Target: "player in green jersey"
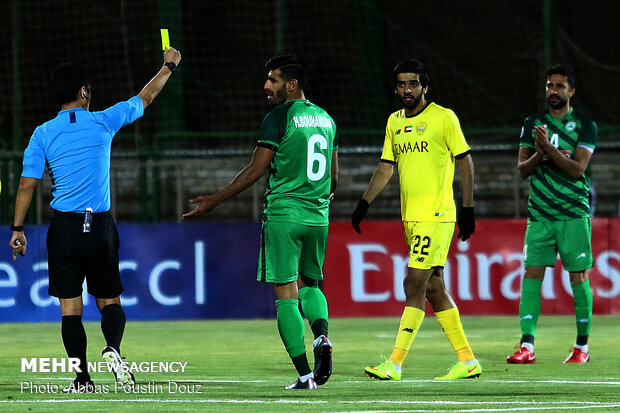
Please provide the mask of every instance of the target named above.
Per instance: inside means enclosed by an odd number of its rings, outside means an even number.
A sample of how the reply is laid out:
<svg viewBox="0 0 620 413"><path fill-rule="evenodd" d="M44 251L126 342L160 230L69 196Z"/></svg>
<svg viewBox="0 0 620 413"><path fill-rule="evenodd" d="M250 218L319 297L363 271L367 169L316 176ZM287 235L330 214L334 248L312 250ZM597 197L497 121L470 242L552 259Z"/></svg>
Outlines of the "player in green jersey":
<svg viewBox="0 0 620 413"><path fill-rule="evenodd" d="M226 187L212 195L204 195L191 199L189 203L198 203L197 207L182 216L188 218L203 214L252 185L266 173L266 183L258 273L258 281L272 283L275 292L278 330L287 351L300 377L286 389L315 389L329 379L332 369L332 345L328 338L328 311L326 298L317 285L323 278L322 270L327 240L329 203L336 187L338 175L338 141L335 122L325 111L305 98L304 90L308 77L309 65L306 59L300 56L285 54L273 56L266 64L268 75L264 88L269 103L276 108L264 118L260 131L260 135L251 163ZM314 371L309 368L304 343L304 326L299 304L308 320L314 335Z"/></svg>
<svg viewBox="0 0 620 413"><path fill-rule="evenodd" d="M524 257L525 275L523 279L519 313L522 335L518 351L506 358L509 364L535 364L534 337L541 304L541 287L547 267L554 267L558 252L565 271L569 272L574 301L577 330L577 338L572 352L564 363L584 363L589 361L588 338L592 315L592 293L589 285L588 270L592 267L591 226L589 195L589 163L597 140L597 127L594 121L570 107L570 100L575 92L575 78L571 70L559 65L547 69L546 94L549 110L532 115L525 120L521 133L518 160L518 170L522 179L531 178L528 206L528 220L524 243Z"/></svg>

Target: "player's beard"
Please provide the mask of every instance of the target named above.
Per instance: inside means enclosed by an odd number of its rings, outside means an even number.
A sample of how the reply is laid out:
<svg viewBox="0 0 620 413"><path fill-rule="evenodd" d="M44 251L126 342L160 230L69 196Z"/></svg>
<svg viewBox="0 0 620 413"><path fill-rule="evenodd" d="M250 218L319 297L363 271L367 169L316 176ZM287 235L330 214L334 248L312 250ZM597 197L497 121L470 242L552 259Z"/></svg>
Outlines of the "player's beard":
<svg viewBox="0 0 620 413"><path fill-rule="evenodd" d="M552 95L547 98L548 104L552 109L560 109L566 106L568 102L569 101L557 95ZM551 98L552 97L557 97L556 101L552 103Z"/></svg>
<svg viewBox="0 0 620 413"><path fill-rule="evenodd" d="M412 109L416 108L419 104L422 98L423 94L422 90L419 95L417 97L413 97L413 100L409 103L405 102L404 97L406 96L403 96L402 101L404 107L408 109ZM414 96L412 95L406 95L409 96Z"/></svg>
<svg viewBox="0 0 620 413"><path fill-rule="evenodd" d="M272 106L276 106L280 104L285 102L288 96L287 92L285 87L282 87L282 88L275 90L271 100L267 100Z"/></svg>

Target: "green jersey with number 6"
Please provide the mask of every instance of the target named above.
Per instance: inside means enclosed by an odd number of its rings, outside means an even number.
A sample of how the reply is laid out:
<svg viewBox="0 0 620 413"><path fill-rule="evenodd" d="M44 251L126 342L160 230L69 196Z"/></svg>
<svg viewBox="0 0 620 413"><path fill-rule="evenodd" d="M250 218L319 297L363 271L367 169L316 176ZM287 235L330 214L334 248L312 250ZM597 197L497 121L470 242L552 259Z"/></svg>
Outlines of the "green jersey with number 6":
<svg viewBox="0 0 620 413"><path fill-rule="evenodd" d="M532 221L563 221L590 216L589 189L589 180L590 168L588 167L583 175L577 179L573 178L558 168L550 161L542 161L531 177L530 190L528 205L528 219ZM546 111L535 114L525 119L520 138L520 146L526 146L535 149L533 134L534 125L545 125L549 133L548 137L551 144L567 157L573 158L575 149L581 147L593 153L597 138L597 125L593 120L571 108L567 114L560 119L556 119Z"/></svg>
<svg viewBox="0 0 620 413"><path fill-rule="evenodd" d="M261 126L258 145L276 151L266 173L266 188L264 204L264 220L276 222L287 222L313 226L329 225L328 212L331 183L331 172L332 152L338 149L338 141L335 123L326 111L307 100L294 99L278 106L265 117Z"/></svg>

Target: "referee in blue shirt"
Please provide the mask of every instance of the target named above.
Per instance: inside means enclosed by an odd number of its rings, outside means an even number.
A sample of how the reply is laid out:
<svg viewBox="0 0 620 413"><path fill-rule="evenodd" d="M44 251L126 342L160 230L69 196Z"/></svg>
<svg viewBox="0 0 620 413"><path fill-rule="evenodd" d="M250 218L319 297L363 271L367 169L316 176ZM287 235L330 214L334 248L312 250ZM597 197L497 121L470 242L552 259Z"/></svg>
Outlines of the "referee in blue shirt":
<svg viewBox="0 0 620 413"><path fill-rule="evenodd" d="M81 372L65 392L93 392L94 387L87 369L86 351L87 339L82 322L82 284L86 277L89 294L94 296L101 315L101 328L106 341L102 356L109 363L116 366L115 375L117 382L125 386L132 386L134 382L133 374L121 365L120 345L126 321L119 297L123 290L120 278L118 253L119 239L115 224L110 212L110 153L112 139L119 129L141 117L145 109L160 92L181 60L181 54L173 48L167 48L163 55L164 64L157 74L149 81L138 95L100 112L89 112L91 98L90 77L86 69L76 64L66 63L59 66L51 76L51 89L62 109L55 118L36 128L24 153L23 170L16 197L10 245L13 250L13 261L26 254L27 242L23 229L24 220L37 182L42 178L46 165L52 182L52 216L47 236L49 279L49 294L59 298L62 317L61 335L68 357L79 359Z"/></svg>

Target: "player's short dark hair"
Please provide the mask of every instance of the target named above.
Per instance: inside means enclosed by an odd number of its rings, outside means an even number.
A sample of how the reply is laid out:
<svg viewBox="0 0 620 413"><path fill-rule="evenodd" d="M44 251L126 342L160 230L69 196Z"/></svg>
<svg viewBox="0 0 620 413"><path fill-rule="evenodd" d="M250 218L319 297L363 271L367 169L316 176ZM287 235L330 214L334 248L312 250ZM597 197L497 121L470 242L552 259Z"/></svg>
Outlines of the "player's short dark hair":
<svg viewBox="0 0 620 413"><path fill-rule="evenodd" d="M50 88L57 101L60 105L76 100L79 89L83 86L90 91L91 77L88 69L82 66L72 62L66 62L58 65L52 73L50 79Z"/></svg>
<svg viewBox="0 0 620 413"><path fill-rule="evenodd" d="M280 70L282 78L286 81L289 81L296 78L302 90L309 83L310 67L308 60L302 56L288 53L276 55L269 59L265 64L266 69L270 71L273 70Z"/></svg>
<svg viewBox="0 0 620 413"><path fill-rule="evenodd" d="M401 73L415 73L419 75L419 80L422 87L424 88L428 86L430 77L423 63L417 60L413 59L407 59L400 62L395 66L393 70L393 75L394 83L396 86L397 79L397 75Z"/></svg>
<svg viewBox="0 0 620 413"><path fill-rule="evenodd" d="M547 69L546 74L547 78L554 74L558 74L567 77L567 82L570 88L575 88L575 71L565 66L560 64L555 64L557 65L552 66Z"/></svg>

